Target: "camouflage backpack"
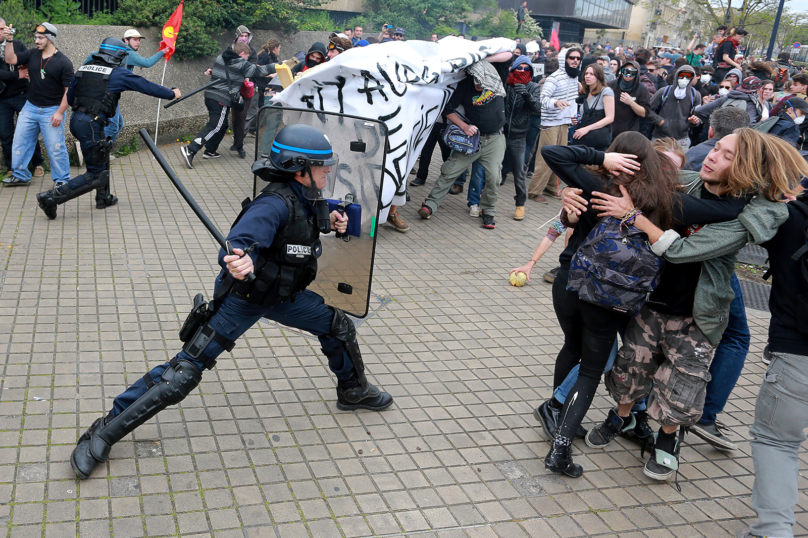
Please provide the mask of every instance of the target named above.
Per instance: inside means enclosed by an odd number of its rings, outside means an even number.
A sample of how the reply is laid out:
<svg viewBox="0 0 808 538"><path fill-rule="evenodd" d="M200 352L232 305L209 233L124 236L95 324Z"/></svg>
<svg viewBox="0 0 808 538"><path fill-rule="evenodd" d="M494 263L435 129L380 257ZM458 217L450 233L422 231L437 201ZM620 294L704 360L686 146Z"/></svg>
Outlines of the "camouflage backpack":
<svg viewBox="0 0 808 538"><path fill-rule="evenodd" d="M572 259L569 273L568 290L577 292L581 300L621 313L636 315L658 284L664 263L662 259L652 252L645 234L633 226L621 226L620 220L609 217L601 220L591 231Z"/></svg>

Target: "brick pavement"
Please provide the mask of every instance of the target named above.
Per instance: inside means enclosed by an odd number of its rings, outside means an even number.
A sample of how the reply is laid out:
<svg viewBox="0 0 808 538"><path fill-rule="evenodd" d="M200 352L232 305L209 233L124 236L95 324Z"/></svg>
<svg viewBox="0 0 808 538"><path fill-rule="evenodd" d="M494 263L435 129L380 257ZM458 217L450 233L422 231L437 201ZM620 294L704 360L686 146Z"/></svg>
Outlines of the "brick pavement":
<svg viewBox="0 0 808 538"><path fill-rule="evenodd" d="M334 383L315 338L263 321L250 330L180 406L168 409L113 448L111 460L85 482L76 480L67 460L79 434L110 406L112 398L151 367L170 358L178 348L177 332L197 291L211 292L217 248L146 151L113 161L114 193L122 200L116 208L96 211L91 194L59 208L59 219L49 222L36 207L34 195L51 184L47 177L28 188L0 189L0 347L3 359L0 400L0 532L11 537L43 536L122 537L185 535L297 537L608 537L730 537L751 516L752 465L747 441L730 458L690 436L683 451L682 492L644 477L637 447L621 440L602 452L575 442L576 459L587 470L581 480L553 476L542 468L547 447L530 412L550 394L554 358L561 341L553 313L549 288L540 275L554 265L560 244L538 264L533 282L522 290L507 285L508 269L526 261L543 234L536 229L558 210L558 203L529 204L525 221L511 220L512 181L501 189L497 230L485 231L466 213L464 196L451 196L430 221L420 221L414 213L431 186L411 188L413 200L400 211L412 228L405 236L383 226L379 234L372 314L358 326L371 379L395 396L395 404L383 413L336 411ZM162 148L205 210L225 231L251 189L249 164L226 151L219 161L200 161L193 174L180 168L179 145ZM753 340L747 366L722 419L746 439L763 368L760 358L769 318L765 313L749 309ZM795 534L808 536L806 451L801 452L801 499ZM611 403L600 389L586 422L601 421Z"/></svg>

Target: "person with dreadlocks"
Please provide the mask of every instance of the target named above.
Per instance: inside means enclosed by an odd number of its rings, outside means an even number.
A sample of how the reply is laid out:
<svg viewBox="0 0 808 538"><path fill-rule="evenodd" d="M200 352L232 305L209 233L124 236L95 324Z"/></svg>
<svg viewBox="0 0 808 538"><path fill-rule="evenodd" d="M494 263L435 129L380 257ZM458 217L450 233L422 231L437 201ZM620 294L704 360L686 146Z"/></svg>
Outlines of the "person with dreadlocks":
<svg viewBox="0 0 808 538"><path fill-rule="evenodd" d="M245 205L227 236L229 251L221 250L218 258L221 270L215 282L213 302L205 303L200 293L195 300L195 305L180 333L184 348L168 362L154 368L118 396L106 416L98 418L79 439L70 459L72 468L81 480L89 478L95 467L107 461L113 445L168 406L178 404L201 382L203 371L212 369L223 352L232 350L236 341L263 317L318 336L330 369L337 378L337 409L382 411L392 404L393 398L368 382L354 324L344 311L326 304L323 297L307 289L317 276L317 259L321 253L320 234L347 232L348 217L335 210L331 212L322 191L332 190L339 161L327 136L315 127L294 123L277 132L268 153L253 163L252 172L268 183L259 196Z"/></svg>

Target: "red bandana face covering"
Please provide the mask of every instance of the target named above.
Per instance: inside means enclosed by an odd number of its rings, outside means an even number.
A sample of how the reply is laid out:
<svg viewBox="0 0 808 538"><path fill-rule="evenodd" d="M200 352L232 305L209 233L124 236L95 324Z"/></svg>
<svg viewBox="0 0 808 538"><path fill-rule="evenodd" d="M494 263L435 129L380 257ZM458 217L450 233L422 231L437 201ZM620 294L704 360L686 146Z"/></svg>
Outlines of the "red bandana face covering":
<svg viewBox="0 0 808 538"><path fill-rule="evenodd" d="M507 80L507 84L512 86L516 84L522 84L524 85L532 81L532 71L521 71L513 70L509 75Z"/></svg>

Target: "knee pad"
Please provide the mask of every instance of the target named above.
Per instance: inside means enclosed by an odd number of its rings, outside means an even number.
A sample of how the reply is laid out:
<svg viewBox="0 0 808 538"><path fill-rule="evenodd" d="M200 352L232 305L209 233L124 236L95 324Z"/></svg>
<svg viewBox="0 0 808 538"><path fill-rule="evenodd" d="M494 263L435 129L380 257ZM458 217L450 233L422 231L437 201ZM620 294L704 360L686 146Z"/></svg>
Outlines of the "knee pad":
<svg viewBox="0 0 808 538"><path fill-rule="evenodd" d="M109 172L105 171L97 175L88 172L84 174L84 184L74 188L69 188L69 183L37 195L37 199L40 206L55 206L63 204L71 200L95 190L102 188L108 184L109 178ZM70 181L75 183L79 176L75 178Z"/></svg>
<svg viewBox="0 0 808 538"><path fill-rule="evenodd" d="M367 385L364 364L356 335L356 330L353 321L340 309L334 307L330 307L334 312L334 317L332 321L331 328L329 335L343 343L348 354L354 366L358 380L364 389Z"/></svg>
<svg viewBox="0 0 808 538"><path fill-rule="evenodd" d="M202 372L189 361L175 359L170 360L169 366L163 373L160 382L155 384L148 373L142 378L149 388L147 392L104 426L97 434L110 447L162 410L171 405L175 405L183 400L201 382Z"/></svg>

